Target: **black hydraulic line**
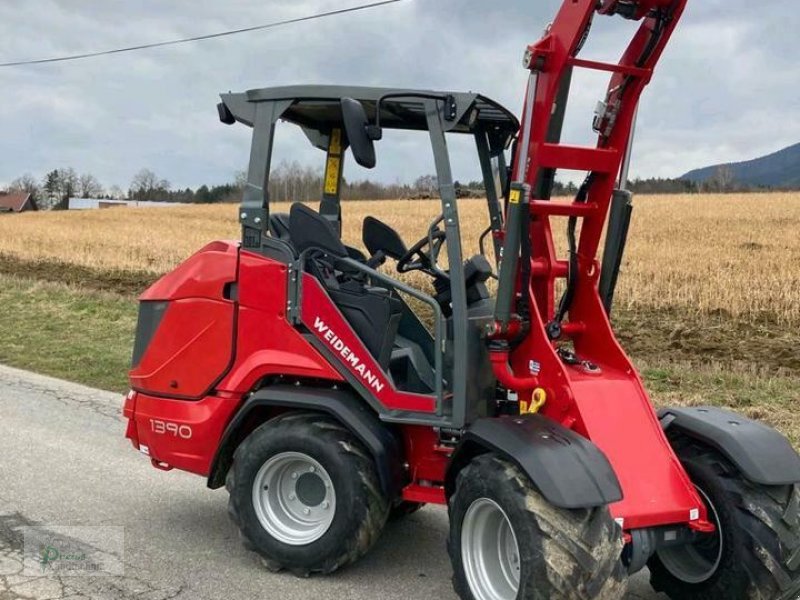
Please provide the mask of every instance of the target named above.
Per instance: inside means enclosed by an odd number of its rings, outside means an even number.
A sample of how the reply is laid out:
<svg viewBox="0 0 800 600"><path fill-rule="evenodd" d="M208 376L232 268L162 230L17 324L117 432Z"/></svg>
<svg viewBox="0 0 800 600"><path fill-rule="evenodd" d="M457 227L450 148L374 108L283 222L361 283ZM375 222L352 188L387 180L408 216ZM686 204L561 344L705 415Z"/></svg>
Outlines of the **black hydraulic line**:
<svg viewBox="0 0 800 600"><path fill-rule="evenodd" d="M609 220L603 257L599 291L606 313L610 316L617 282L625 249L633 209L632 194L626 190L616 190L613 196L609 213Z"/></svg>
<svg viewBox="0 0 800 600"><path fill-rule="evenodd" d="M505 228L505 236L500 267L498 274L498 288L496 296L494 319L499 328L505 332L509 325L514 307L514 301L518 278L522 231L526 231L530 221L529 205L531 188L525 181L526 172L528 167L528 156L532 127L533 110L539 73L531 71L528 80L525 109L521 133L516 143L515 174L519 180L511 183L509 190ZM527 297L527 287L530 282L525 282L526 288L521 296Z"/></svg>
<svg viewBox="0 0 800 600"><path fill-rule="evenodd" d="M560 82L551 118L549 122L546 142L554 144L560 143L572 79L573 67L566 67ZM542 168L538 173L533 189L533 198L540 200L550 200L555 180L556 169L550 168Z"/></svg>
<svg viewBox="0 0 800 600"><path fill-rule="evenodd" d="M492 234L496 265L499 265L501 250L502 248L499 236L503 228L503 213L501 209L496 187L494 183L494 179L491 162L489 141L485 130L482 127L474 132L481 170L484 183L490 220L490 226L489 230Z"/></svg>

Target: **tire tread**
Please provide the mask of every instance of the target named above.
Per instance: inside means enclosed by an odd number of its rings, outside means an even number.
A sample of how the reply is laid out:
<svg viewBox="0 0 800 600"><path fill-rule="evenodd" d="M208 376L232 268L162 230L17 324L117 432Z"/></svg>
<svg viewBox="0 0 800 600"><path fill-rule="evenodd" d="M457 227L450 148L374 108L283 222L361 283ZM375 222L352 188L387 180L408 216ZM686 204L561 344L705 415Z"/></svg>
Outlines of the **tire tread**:
<svg viewBox="0 0 800 600"><path fill-rule="evenodd" d="M313 573L329 574L360 559L374 544L381 534L389 512L388 504L381 491L374 465L369 455L361 446L359 441L344 427L327 416L311 413L288 413L262 424L241 443L234 453L233 462L226 476L226 488L229 493L228 512L231 519L238 528L244 547L259 554L260 561L269 570L275 572L286 570L299 577L307 577ZM330 557L311 566L300 567L284 563L266 554L251 536L241 518L236 496L237 461L251 451L251 447L262 436L290 436L299 429L305 435L311 435L346 455L366 491L366 516L337 556Z"/></svg>

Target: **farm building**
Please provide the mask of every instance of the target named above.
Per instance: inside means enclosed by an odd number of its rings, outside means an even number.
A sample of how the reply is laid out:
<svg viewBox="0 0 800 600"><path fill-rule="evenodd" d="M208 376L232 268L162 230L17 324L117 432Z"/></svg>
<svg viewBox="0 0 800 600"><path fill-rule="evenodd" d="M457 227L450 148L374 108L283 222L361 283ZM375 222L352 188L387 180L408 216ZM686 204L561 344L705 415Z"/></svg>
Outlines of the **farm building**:
<svg viewBox="0 0 800 600"><path fill-rule="evenodd" d="M29 193L21 192L12 192L10 193L0 192L0 212L15 212L17 213L32 210L37 210L37 206Z"/></svg>
<svg viewBox="0 0 800 600"><path fill-rule="evenodd" d="M179 203L171 202L151 201L119 200L84 198L68 198L68 210L79 210L102 209L120 207L134 207L153 208L173 206L179 205Z"/></svg>

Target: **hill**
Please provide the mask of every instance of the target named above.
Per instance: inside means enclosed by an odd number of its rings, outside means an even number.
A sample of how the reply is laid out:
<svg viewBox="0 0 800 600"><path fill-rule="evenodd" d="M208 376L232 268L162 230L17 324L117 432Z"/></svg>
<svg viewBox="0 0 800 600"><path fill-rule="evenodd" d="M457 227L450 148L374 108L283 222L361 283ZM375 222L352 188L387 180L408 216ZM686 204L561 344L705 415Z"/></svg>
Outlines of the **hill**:
<svg viewBox="0 0 800 600"><path fill-rule="evenodd" d="M800 143L771 154L751 160L742 162L714 165L688 172L681 178L696 182L706 182L722 175L733 180L736 184L748 186L782 188L800 188Z"/></svg>

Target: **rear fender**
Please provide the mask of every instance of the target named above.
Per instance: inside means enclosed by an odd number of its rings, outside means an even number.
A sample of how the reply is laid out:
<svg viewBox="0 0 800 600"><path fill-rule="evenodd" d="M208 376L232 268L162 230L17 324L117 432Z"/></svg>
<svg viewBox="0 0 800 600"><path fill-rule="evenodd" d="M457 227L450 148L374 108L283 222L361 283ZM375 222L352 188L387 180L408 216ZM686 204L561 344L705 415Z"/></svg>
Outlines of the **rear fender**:
<svg viewBox="0 0 800 600"><path fill-rule="evenodd" d="M785 437L775 430L763 424L730 411L714 407L664 408L658 413L662 426L667 433L678 432L712 447L719 451L739 469L745 478L757 484L770 485L787 485L800 482L800 457Z"/></svg>
<svg viewBox="0 0 800 600"><path fill-rule="evenodd" d="M476 456L486 452L494 452L513 462L523 470L548 502L556 506L569 509L596 507L622 500L622 491L618 480L609 462L600 449L589 440L540 414L516 417L487 418L476 420L464 435L451 460L446 477L446 491L448 499L454 491L457 473Z"/></svg>
<svg viewBox="0 0 800 600"><path fill-rule="evenodd" d="M348 391L342 390L275 385L263 388L251 394L231 421L225 431L215 457L208 478L208 487L214 489L222 486L233 459L236 448L252 429L253 420L248 418L270 408L278 411L298 409L325 413L333 417L350 430L365 446L374 460L383 492L391 499L399 495L402 479L400 446L396 437L386 424L382 423L374 412L361 400Z"/></svg>

